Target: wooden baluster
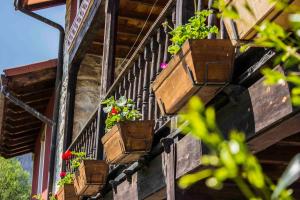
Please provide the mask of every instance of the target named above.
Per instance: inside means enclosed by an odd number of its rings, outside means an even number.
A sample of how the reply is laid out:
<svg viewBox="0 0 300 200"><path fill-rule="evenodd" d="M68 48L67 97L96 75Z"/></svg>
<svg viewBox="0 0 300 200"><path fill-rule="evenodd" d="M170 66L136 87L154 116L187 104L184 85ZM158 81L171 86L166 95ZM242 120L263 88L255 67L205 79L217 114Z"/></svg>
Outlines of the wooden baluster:
<svg viewBox="0 0 300 200"><path fill-rule="evenodd" d="M139 71L138 64L137 60L134 64L133 69L133 77L134 81L133 88L133 101L137 104L138 87L139 81Z"/></svg>
<svg viewBox="0 0 300 200"><path fill-rule="evenodd" d="M156 75L157 77L162 70L161 65L163 61L164 57L163 50L164 52L163 46L163 42L164 36L162 27L157 30L157 39L158 49L158 53L156 67ZM155 120L159 119L160 115L160 111L159 109L157 100L156 99L155 108Z"/></svg>
<svg viewBox="0 0 300 200"><path fill-rule="evenodd" d="M197 7L197 11L200 11L204 9L204 5L203 0L198 0Z"/></svg>
<svg viewBox="0 0 300 200"><path fill-rule="evenodd" d="M93 127L92 142L93 142L92 145L92 158L95 159L96 157L96 152L95 154L96 150L96 145L97 137L96 139L97 124L97 114L93 122Z"/></svg>
<svg viewBox="0 0 300 200"><path fill-rule="evenodd" d="M148 109L149 99L149 92L150 76L150 72L149 74L150 68L149 70L151 59L151 54L148 46L146 46L144 50L144 56L145 62L144 71L144 75L143 92L143 98L142 115L142 119L145 120L150 118L148 118L149 112L148 114L149 108Z"/></svg>
<svg viewBox="0 0 300 200"><path fill-rule="evenodd" d="M86 130L84 136L84 141L83 139L84 143L83 148L83 152L86 152L87 154L87 149L88 143L87 145L88 135L88 130Z"/></svg>
<svg viewBox="0 0 300 200"><path fill-rule="evenodd" d="M209 0L208 7L208 9L212 11L213 12L208 18L208 24L209 26L213 26L216 25L217 22L216 13L215 9L213 8L214 0ZM212 33L210 33L208 37L208 39L216 39L216 34Z"/></svg>
<svg viewBox="0 0 300 200"><path fill-rule="evenodd" d="M164 51L163 58L163 62L166 63L170 60L169 59L168 47L170 43L169 34L169 28L165 26L164 28L165 38ZM168 22L167 19L166 22Z"/></svg>
<svg viewBox="0 0 300 200"><path fill-rule="evenodd" d="M172 27L178 27L176 26L183 24L181 23L182 19L181 18L177 19L177 17L178 15L176 11L176 7L172 9L171 22L173 23L169 25ZM170 31L169 29L168 31Z"/></svg>
<svg viewBox="0 0 300 200"><path fill-rule="evenodd" d="M144 66L143 68L144 63L143 56L141 55L139 55L138 65L139 71L138 89L137 102L137 109L140 113L142 110L142 102L143 98L142 100L143 94L143 82Z"/></svg>
<svg viewBox="0 0 300 200"><path fill-rule="evenodd" d="M119 97L118 93L119 92L115 91L113 97L114 95L115 99L118 99Z"/></svg>
<svg viewBox="0 0 300 200"><path fill-rule="evenodd" d="M220 38L223 39L227 39L228 37L226 28L224 22L224 21L221 17L220 22Z"/></svg>
<svg viewBox="0 0 300 200"><path fill-rule="evenodd" d="M156 77L156 73L157 67L156 69L157 59L157 49L158 47L157 42L155 37L153 36L151 39L151 46L150 44L151 50L151 62L150 79L150 87L154 81ZM155 108L155 96L152 88L149 88L150 92L149 97L149 112L148 119L152 119L154 118Z"/></svg>
<svg viewBox="0 0 300 200"><path fill-rule="evenodd" d="M127 79L129 83L128 96L129 99L133 99L133 95L134 83L134 77L132 72L133 72L134 65L133 68L129 70Z"/></svg>
<svg viewBox="0 0 300 200"><path fill-rule="evenodd" d="M93 130L93 122L91 122L90 126L89 124L89 129L88 142L89 140L88 145L88 154L89 158L92 158L92 148L93 148L92 144Z"/></svg>
<svg viewBox="0 0 300 200"><path fill-rule="evenodd" d="M123 81L123 87L124 95L127 99L128 97L128 86L127 75L124 75L123 79L122 83Z"/></svg>
<svg viewBox="0 0 300 200"><path fill-rule="evenodd" d="M123 86L122 82L120 83L119 84L118 91L118 95L119 97L123 96Z"/></svg>

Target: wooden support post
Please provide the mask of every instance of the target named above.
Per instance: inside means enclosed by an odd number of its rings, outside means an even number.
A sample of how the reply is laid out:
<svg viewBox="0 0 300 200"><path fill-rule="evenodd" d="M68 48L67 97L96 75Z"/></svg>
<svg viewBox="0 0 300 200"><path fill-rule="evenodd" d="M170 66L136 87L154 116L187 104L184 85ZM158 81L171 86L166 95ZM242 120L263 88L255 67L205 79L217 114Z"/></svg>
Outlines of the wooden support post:
<svg viewBox="0 0 300 200"><path fill-rule="evenodd" d="M113 83L114 79L115 59L116 43L118 19L119 1L120 0L107 0L106 3L106 14L104 36L103 56L102 65L102 71L101 86L100 97L106 96L105 95L109 88Z"/></svg>
<svg viewBox="0 0 300 200"><path fill-rule="evenodd" d="M74 113L75 102L76 88L77 78L78 72L80 68L80 64L78 62L77 64L73 64L69 73L68 87L67 92L67 102L66 109L67 113L66 118L65 129L66 131L64 137L64 151L66 151L69 147L72 141Z"/></svg>
<svg viewBox="0 0 300 200"><path fill-rule="evenodd" d="M102 70L101 83L100 98L104 97L109 89L113 83L114 79L115 63L115 59L116 43L118 20L119 0L107 0L106 2L105 9L106 13L105 14L106 18L105 19L104 42L103 51ZM99 106L98 111L97 138L101 138L105 133L104 124L105 116L102 110L101 106ZM100 139L98 139L96 147L97 155L96 154L97 159L103 159L103 147Z"/></svg>

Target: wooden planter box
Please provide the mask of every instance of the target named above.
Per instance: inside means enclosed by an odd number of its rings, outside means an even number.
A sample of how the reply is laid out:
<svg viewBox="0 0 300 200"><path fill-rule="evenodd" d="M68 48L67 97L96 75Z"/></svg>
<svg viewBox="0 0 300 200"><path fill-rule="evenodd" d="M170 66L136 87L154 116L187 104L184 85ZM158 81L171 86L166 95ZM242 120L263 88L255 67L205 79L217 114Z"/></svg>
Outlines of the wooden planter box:
<svg viewBox="0 0 300 200"><path fill-rule="evenodd" d="M278 11L275 7L275 3L270 3L270 0L227 0L228 4L235 6L237 10L240 15L240 19L234 21L236 25L238 36L238 38L235 38L234 30L230 19L226 19L224 20L226 28L231 39L235 39L248 40L253 39L257 32L254 27L259 24L266 19L270 21L273 21L286 28L288 28L289 23L288 22L288 16L286 13ZM295 5L300 6L300 0L292 0L289 5ZM253 13L253 15L244 7L246 1Z"/></svg>
<svg viewBox="0 0 300 200"><path fill-rule="evenodd" d="M231 79L233 67L234 53L234 48L232 45L230 40L189 40L184 43L181 51L170 60L167 68L163 70L153 83L152 87L159 105L160 109L163 114L174 114L180 110L187 102L191 96L196 95L200 97L204 103L209 102Z"/></svg>
<svg viewBox="0 0 300 200"><path fill-rule="evenodd" d="M74 182L75 191L78 196L91 196L96 194L103 188L106 183L106 180L108 173L109 168L105 161L97 160L84 160L81 164L78 170L75 175Z"/></svg>
<svg viewBox="0 0 300 200"><path fill-rule="evenodd" d="M153 135L154 121L130 121L126 122L121 122L114 126L108 133L103 136L102 141L106 158L107 163L112 164L125 164L133 162L138 160L142 156L151 150Z"/></svg>
<svg viewBox="0 0 300 200"><path fill-rule="evenodd" d="M74 185L72 184L66 184L62 187L61 187L57 193L57 200L79 200L79 198L76 194L75 192Z"/></svg>

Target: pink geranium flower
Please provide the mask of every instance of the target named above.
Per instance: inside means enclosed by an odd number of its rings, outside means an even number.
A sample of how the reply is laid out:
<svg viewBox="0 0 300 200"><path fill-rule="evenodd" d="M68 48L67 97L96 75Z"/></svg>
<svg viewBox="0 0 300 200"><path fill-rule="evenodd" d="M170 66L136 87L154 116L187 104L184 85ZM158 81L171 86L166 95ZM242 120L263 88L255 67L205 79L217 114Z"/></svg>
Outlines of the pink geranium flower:
<svg viewBox="0 0 300 200"><path fill-rule="evenodd" d="M167 68L168 64L164 62L162 63L161 63L160 67L163 69Z"/></svg>

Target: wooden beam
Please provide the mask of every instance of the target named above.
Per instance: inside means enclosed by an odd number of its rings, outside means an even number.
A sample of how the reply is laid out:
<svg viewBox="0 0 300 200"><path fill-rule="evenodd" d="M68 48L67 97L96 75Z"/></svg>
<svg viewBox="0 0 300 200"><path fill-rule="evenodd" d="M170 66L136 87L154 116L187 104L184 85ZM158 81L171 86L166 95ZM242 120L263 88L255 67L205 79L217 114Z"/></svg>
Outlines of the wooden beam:
<svg viewBox="0 0 300 200"><path fill-rule="evenodd" d="M13 153L7 153L3 152L5 153L2 152L1 154L4 158L8 159L9 158L15 157L21 155L22 155L33 152L33 149L27 149L29 150L24 150L19 152Z"/></svg>
<svg viewBox="0 0 300 200"><path fill-rule="evenodd" d="M100 96L104 96L109 88L113 83L114 79L115 59L116 44L117 32L118 20L119 0L107 0L106 3L106 14L105 21L104 42L103 54L102 67L102 72L101 87Z"/></svg>
<svg viewBox="0 0 300 200"><path fill-rule="evenodd" d="M130 52L131 47L124 45L117 45L116 48L116 54L115 52L116 58L125 58L128 54L129 50ZM89 54L95 55L99 56L99 52L103 51L103 44L101 43L92 42L94 43L92 44L87 52ZM134 50L136 49L134 48L133 48Z"/></svg>
<svg viewBox="0 0 300 200"><path fill-rule="evenodd" d="M28 121L24 123L16 125L13 125L9 123L5 123L5 127L9 127L11 129L19 129L29 127L39 126L41 125L41 121L36 120L34 121Z"/></svg>

